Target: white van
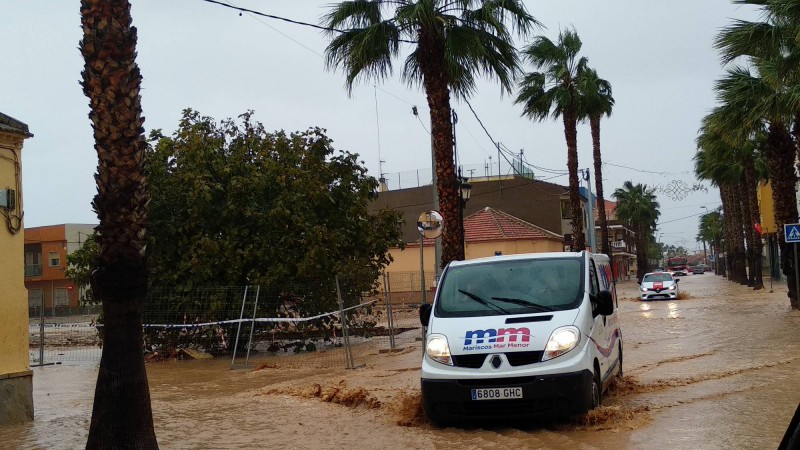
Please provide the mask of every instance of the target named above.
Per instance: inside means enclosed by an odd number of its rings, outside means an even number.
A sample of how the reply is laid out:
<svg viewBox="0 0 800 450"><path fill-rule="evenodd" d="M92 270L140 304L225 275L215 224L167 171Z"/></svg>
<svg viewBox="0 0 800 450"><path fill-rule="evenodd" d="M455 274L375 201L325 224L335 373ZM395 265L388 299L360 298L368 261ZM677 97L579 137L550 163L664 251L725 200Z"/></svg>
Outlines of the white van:
<svg viewBox="0 0 800 450"><path fill-rule="evenodd" d="M599 405L602 394L615 376L622 377L622 337L618 321L617 302L612 271L606 254L576 253L543 253L493 257L450 263L444 271L432 305L422 305L419 318L427 328L421 374L421 386L424 409L433 423L442 425L463 420L560 417L583 413Z"/></svg>

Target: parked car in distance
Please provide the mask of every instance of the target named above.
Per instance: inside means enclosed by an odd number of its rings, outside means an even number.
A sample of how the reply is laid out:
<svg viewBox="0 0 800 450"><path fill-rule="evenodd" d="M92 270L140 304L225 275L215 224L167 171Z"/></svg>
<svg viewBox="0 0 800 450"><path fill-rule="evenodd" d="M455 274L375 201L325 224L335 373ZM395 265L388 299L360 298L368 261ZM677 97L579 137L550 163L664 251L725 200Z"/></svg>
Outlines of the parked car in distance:
<svg viewBox="0 0 800 450"><path fill-rule="evenodd" d="M653 272L644 275L640 288L640 300L667 299L678 299L678 279L668 272Z"/></svg>
<svg viewBox="0 0 800 450"><path fill-rule="evenodd" d="M694 274L704 274L705 270L705 268L701 265L697 265L693 267L692 266L691 273Z"/></svg>

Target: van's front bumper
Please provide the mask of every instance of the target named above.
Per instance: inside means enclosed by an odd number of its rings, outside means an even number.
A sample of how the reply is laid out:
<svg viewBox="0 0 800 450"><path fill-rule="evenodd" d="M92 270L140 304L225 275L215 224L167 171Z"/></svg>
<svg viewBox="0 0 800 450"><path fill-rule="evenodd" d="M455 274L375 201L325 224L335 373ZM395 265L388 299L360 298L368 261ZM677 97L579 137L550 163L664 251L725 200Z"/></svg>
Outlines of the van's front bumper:
<svg viewBox="0 0 800 450"><path fill-rule="evenodd" d="M569 416L586 412L592 405L592 372L588 370L568 373L505 378L467 379L458 380L426 379L421 380L422 395L426 410L444 421L469 421L477 419L548 418ZM522 387L523 399L493 400L472 400L472 390L477 388Z"/></svg>

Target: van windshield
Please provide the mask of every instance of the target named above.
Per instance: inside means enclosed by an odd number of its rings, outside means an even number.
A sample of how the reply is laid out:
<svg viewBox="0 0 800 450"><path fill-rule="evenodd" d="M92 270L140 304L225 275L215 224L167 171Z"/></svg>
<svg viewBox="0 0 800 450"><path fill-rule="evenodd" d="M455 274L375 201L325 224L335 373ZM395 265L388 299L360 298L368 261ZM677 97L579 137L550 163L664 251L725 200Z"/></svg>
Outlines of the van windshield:
<svg viewBox="0 0 800 450"><path fill-rule="evenodd" d="M450 268L442 280L439 289L439 295L435 309L435 315L439 317L464 317L530 313L573 309L580 305L583 295L582 260L575 258L546 258L538 259L496 261Z"/></svg>

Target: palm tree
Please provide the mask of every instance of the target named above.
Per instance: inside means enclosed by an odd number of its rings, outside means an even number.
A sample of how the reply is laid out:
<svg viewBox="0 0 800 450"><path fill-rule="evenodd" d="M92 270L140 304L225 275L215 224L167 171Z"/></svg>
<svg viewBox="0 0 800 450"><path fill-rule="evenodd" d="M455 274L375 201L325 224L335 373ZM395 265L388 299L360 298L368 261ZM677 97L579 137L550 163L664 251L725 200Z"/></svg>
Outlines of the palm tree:
<svg viewBox="0 0 800 450"><path fill-rule="evenodd" d="M744 224L750 221L749 204L744 208L742 193L739 188L744 184L744 170L741 162L744 157L743 152L736 147L736 143L731 137L733 130L726 135L725 121L730 119L728 110L724 108L716 108L713 112L704 118L700 134L697 139L698 152L695 156L695 171L699 179L709 180L719 188L721 201L725 212L724 219L727 246L726 264L730 265L729 279L748 285L747 262L743 238ZM748 247L752 247L752 232L748 237ZM754 262L750 260L750 275L754 272Z"/></svg>
<svg viewBox="0 0 800 450"><path fill-rule="evenodd" d="M581 97L578 87L578 75L585 70L588 60L584 57L578 58L582 43L575 30L566 29L560 32L558 41L554 42L543 36L536 37L523 51L524 58L539 72L527 73L518 85L520 89L515 103L523 105L523 115L535 121L543 121L549 118L562 119L567 147L567 164L569 176L569 191L572 216L572 246L574 250L582 250L586 247L583 226L583 214L579 192L577 138L577 124L581 111Z"/></svg>
<svg viewBox="0 0 800 450"><path fill-rule="evenodd" d="M636 232L637 274L638 282L641 283L642 278L648 270L648 248L657 222L660 215L659 207L654 190L640 183L635 185L630 181L626 181L621 188L617 188L612 196L617 202L616 213L618 218L628 224Z"/></svg>
<svg viewBox="0 0 800 450"><path fill-rule="evenodd" d="M800 58L800 47L796 38L800 27L800 6L796 0L738 0L742 3L762 5L765 22L736 21L733 25L723 29L717 37L715 45L721 52L723 61L727 63L741 57L747 57L748 67L736 66L728 70L726 76L717 83L716 88L720 102L741 113L741 122L736 125L745 133L767 129L767 136L763 148L772 188L776 225L780 231L785 223L797 223L798 217L795 188L796 178L795 161L800 149L800 97L796 94L800 87L798 65ZM783 271L787 278L788 294L792 308L800 309L789 245L784 242L782 234L778 232ZM790 134L788 124L795 123L795 138Z"/></svg>
<svg viewBox="0 0 800 450"><path fill-rule="evenodd" d="M146 252L147 234L147 217L146 208L149 196L146 172L145 144L140 94L141 74L135 61L137 33L132 24L130 3L126 0L82 0L80 9L83 36L79 46L85 62L82 78L83 91L90 101L90 117L99 161L96 177L97 193L92 203L99 219L97 239L100 248L99 269L92 274L91 286L95 296L103 304L103 349L96 387L87 448L158 448L153 425L149 391L143 356L142 307L145 301L148 277Z"/></svg>
<svg viewBox="0 0 800 450"><path fill-rule="evenodd" d="M582 97L580 119L588 119L591 131L593 146L593 155L595 179L597 198L597 207L599 215L602 252L611 256L611 249L608 240L608 232L602 178L602 162L600 146L600 123L603 116L610 116L615 103L612 93L611 83L600 78L595 70L587 68L582 72L578 74L579 82L579 91Z"/></svg>
<svg viewBox="0 0 800 450"><path fill-rule="evenodd" d="M718 263L718 255L722 246L723 227L722 222L722 215L720 210L716 210L707 213L701 216L698 236L705 241L710 243L711 252L714 257L714 261L715 273L719 275L722 274L721 267Z"/></svg>
<svg viewBox="0 0 800 450"><path fill-rule="evenodd" d="M393 72L392 61L398 57L402 43L411 44L411 51L403 64L402 77L409 84L422 86L426 94L430 113L438 196L444 221L442 265L465 258L459 212L460 198L454 165L450 97L466 98L475 92L477 74L497 78L503 92L511 92L513 82L519 71L519 58L513 43L514 34L525 37L538 23L526 10L522 0L352 0L334 4L322 21L332 39L326 50L326 64L329 69L342 69L345 73L348 93L359 78L384 79Z"/></svg>

